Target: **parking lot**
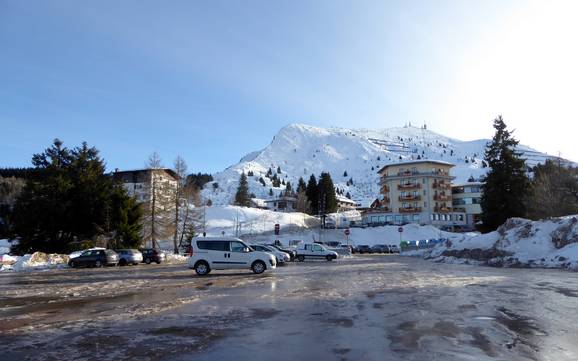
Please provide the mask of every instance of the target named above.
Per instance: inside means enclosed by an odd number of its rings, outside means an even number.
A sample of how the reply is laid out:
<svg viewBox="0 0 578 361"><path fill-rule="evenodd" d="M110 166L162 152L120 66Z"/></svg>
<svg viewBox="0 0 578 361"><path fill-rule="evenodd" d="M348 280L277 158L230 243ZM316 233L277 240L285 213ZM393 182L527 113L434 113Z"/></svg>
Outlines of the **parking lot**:
<svg viewBox="0 0 578 361"><path fill-rule="evenodd" d="M95 269L68 269L29 273L0 273L0 354L3 360L111 359L124 360L271 360L275 359L328 360L578 360L576 310L578 306L578 274L551 270L503 269L434 263L418 259L389 255L363 255L331 262L319 261L292 263L261 275L255 275L250 272L216 271L205 277L198 277L184 265L157 265Z"/></svg>

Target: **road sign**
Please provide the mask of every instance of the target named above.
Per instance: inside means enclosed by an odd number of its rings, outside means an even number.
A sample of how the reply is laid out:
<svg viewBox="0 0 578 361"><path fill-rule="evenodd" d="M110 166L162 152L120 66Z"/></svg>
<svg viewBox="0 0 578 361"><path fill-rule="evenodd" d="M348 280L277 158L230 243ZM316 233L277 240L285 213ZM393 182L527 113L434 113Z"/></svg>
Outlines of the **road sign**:
<svg viewBox="0 0 578 361"><path fill-rule="evenodd" d="M398 230L399 233L402 233L403 231L403 227L399 227Z"/></svg>
<svg viewBox="0 0 578 361"><path fill-rule="evenodd" d="M275 235L279 235L280 233L280 224L275 224L274 228L275 234Z"/></svg>
<svg viewBox="0 0 578 361"><path fill-rule="evenodd" d="M349 229L345 229L344 234L347 236L351 235L350 234L350 230Z"/></svg>

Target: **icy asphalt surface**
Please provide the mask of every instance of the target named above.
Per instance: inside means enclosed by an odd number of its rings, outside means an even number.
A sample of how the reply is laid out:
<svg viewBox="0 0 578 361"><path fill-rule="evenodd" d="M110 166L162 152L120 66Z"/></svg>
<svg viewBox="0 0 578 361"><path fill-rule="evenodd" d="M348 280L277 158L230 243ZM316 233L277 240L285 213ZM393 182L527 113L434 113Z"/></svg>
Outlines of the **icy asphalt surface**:
<svg viewBox="0 0 578 361"><path fill-rule="evenodd" d="M359 256L333 262L310 262L290 264L259 276L246 272L220 271L201 279L183 265L163 265L0 274L0 360L11 360L243 360L515 360L578 360L578 273L550 270L502 269L459 265L437 264L424 260L394 256Z"/></svg>

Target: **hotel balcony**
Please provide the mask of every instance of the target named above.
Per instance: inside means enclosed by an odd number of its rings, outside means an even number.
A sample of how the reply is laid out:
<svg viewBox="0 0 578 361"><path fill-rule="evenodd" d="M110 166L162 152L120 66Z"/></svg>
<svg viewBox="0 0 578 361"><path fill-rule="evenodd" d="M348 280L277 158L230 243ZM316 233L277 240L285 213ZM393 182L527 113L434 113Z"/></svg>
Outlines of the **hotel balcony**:
<svg viewBox="0 0 578 361"><path fill-rule="evenodd" d="M446 190L450 190L451 189L451 185L450 183L440 182L434 182L432 185L434 189Z"/></svg>
<svg viewBox="0 0 578 361"><path fill-rule="evenodd" d="M399 208L399 213L420 213L422 209L421 207L407 207L403 208Z"/></svg>
<svg viewBox="0 0 578 361"><path fill-rule="evenodd" d="M390 192L390 189L388 185L387 184L383 184L381 187L381 191L382 193L386 193Z"/></svg>
<svg viewBox="0 0 578 361"><path fill-rule="evenodd" d="M441 195L437 194L433 197L435 201L441 201L445 202L446 201L450 201L451 199L451 197L447 195Z"/></svg>
<svg viewBox="0 0 578 361"><path fill-rule="evenodd" d="M403 184L398 184L398 190L404 190L419 189L421 188L421 184L419 183L407 183Z"/></svg>
<svg viewBox="0 0 578 361"><path fill-rule="evenodd" d="M399 196L398 198L400 202L407 201L419 201L421 200L421 196L419 195L406 195L404 196Z"/></svg>
<svg viewBox="0 0 578 361"><path fill-rule="evenodd" d="M434 207L434 212L441 213L448 213L452 211L452 209L448 207Z"/></svg>

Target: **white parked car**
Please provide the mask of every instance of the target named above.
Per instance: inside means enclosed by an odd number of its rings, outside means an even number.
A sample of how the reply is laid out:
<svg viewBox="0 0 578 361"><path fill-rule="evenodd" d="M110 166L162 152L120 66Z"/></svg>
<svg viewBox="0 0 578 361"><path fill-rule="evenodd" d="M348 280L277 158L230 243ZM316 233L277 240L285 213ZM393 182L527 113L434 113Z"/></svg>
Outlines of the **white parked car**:
<svg viewBox="0 0 578 361"><path fill-rule="evenodd" d="M254 244L249 245L253 250L263 252L269 253L275 256L277 264L283 264L290 261L290 257L288 253L280 251L275 248L271 246Z"/></svg>
<svg viewBox="0 0 578 361"><path fill-rule="evenodd" d="M305 244L297 249L297 254L296 259L302 262L306 259L326 259L327 261L331 261L339 257L336 252L329 250L322 245L318 244Z"/></svg>
<svg viewBox="0 0 578 361"><path fill-rule="evenodd" d="M206 275L213 270L238 269L249 269L258 274L262 273L266 270L271 270L276 268L276 260L274 255L264 252L252 250L248 245L238 238L222 237L197 237L192 240L191 245L192 254L189 258L188 263L188 267L195 270L198 275Z"/></svg>

